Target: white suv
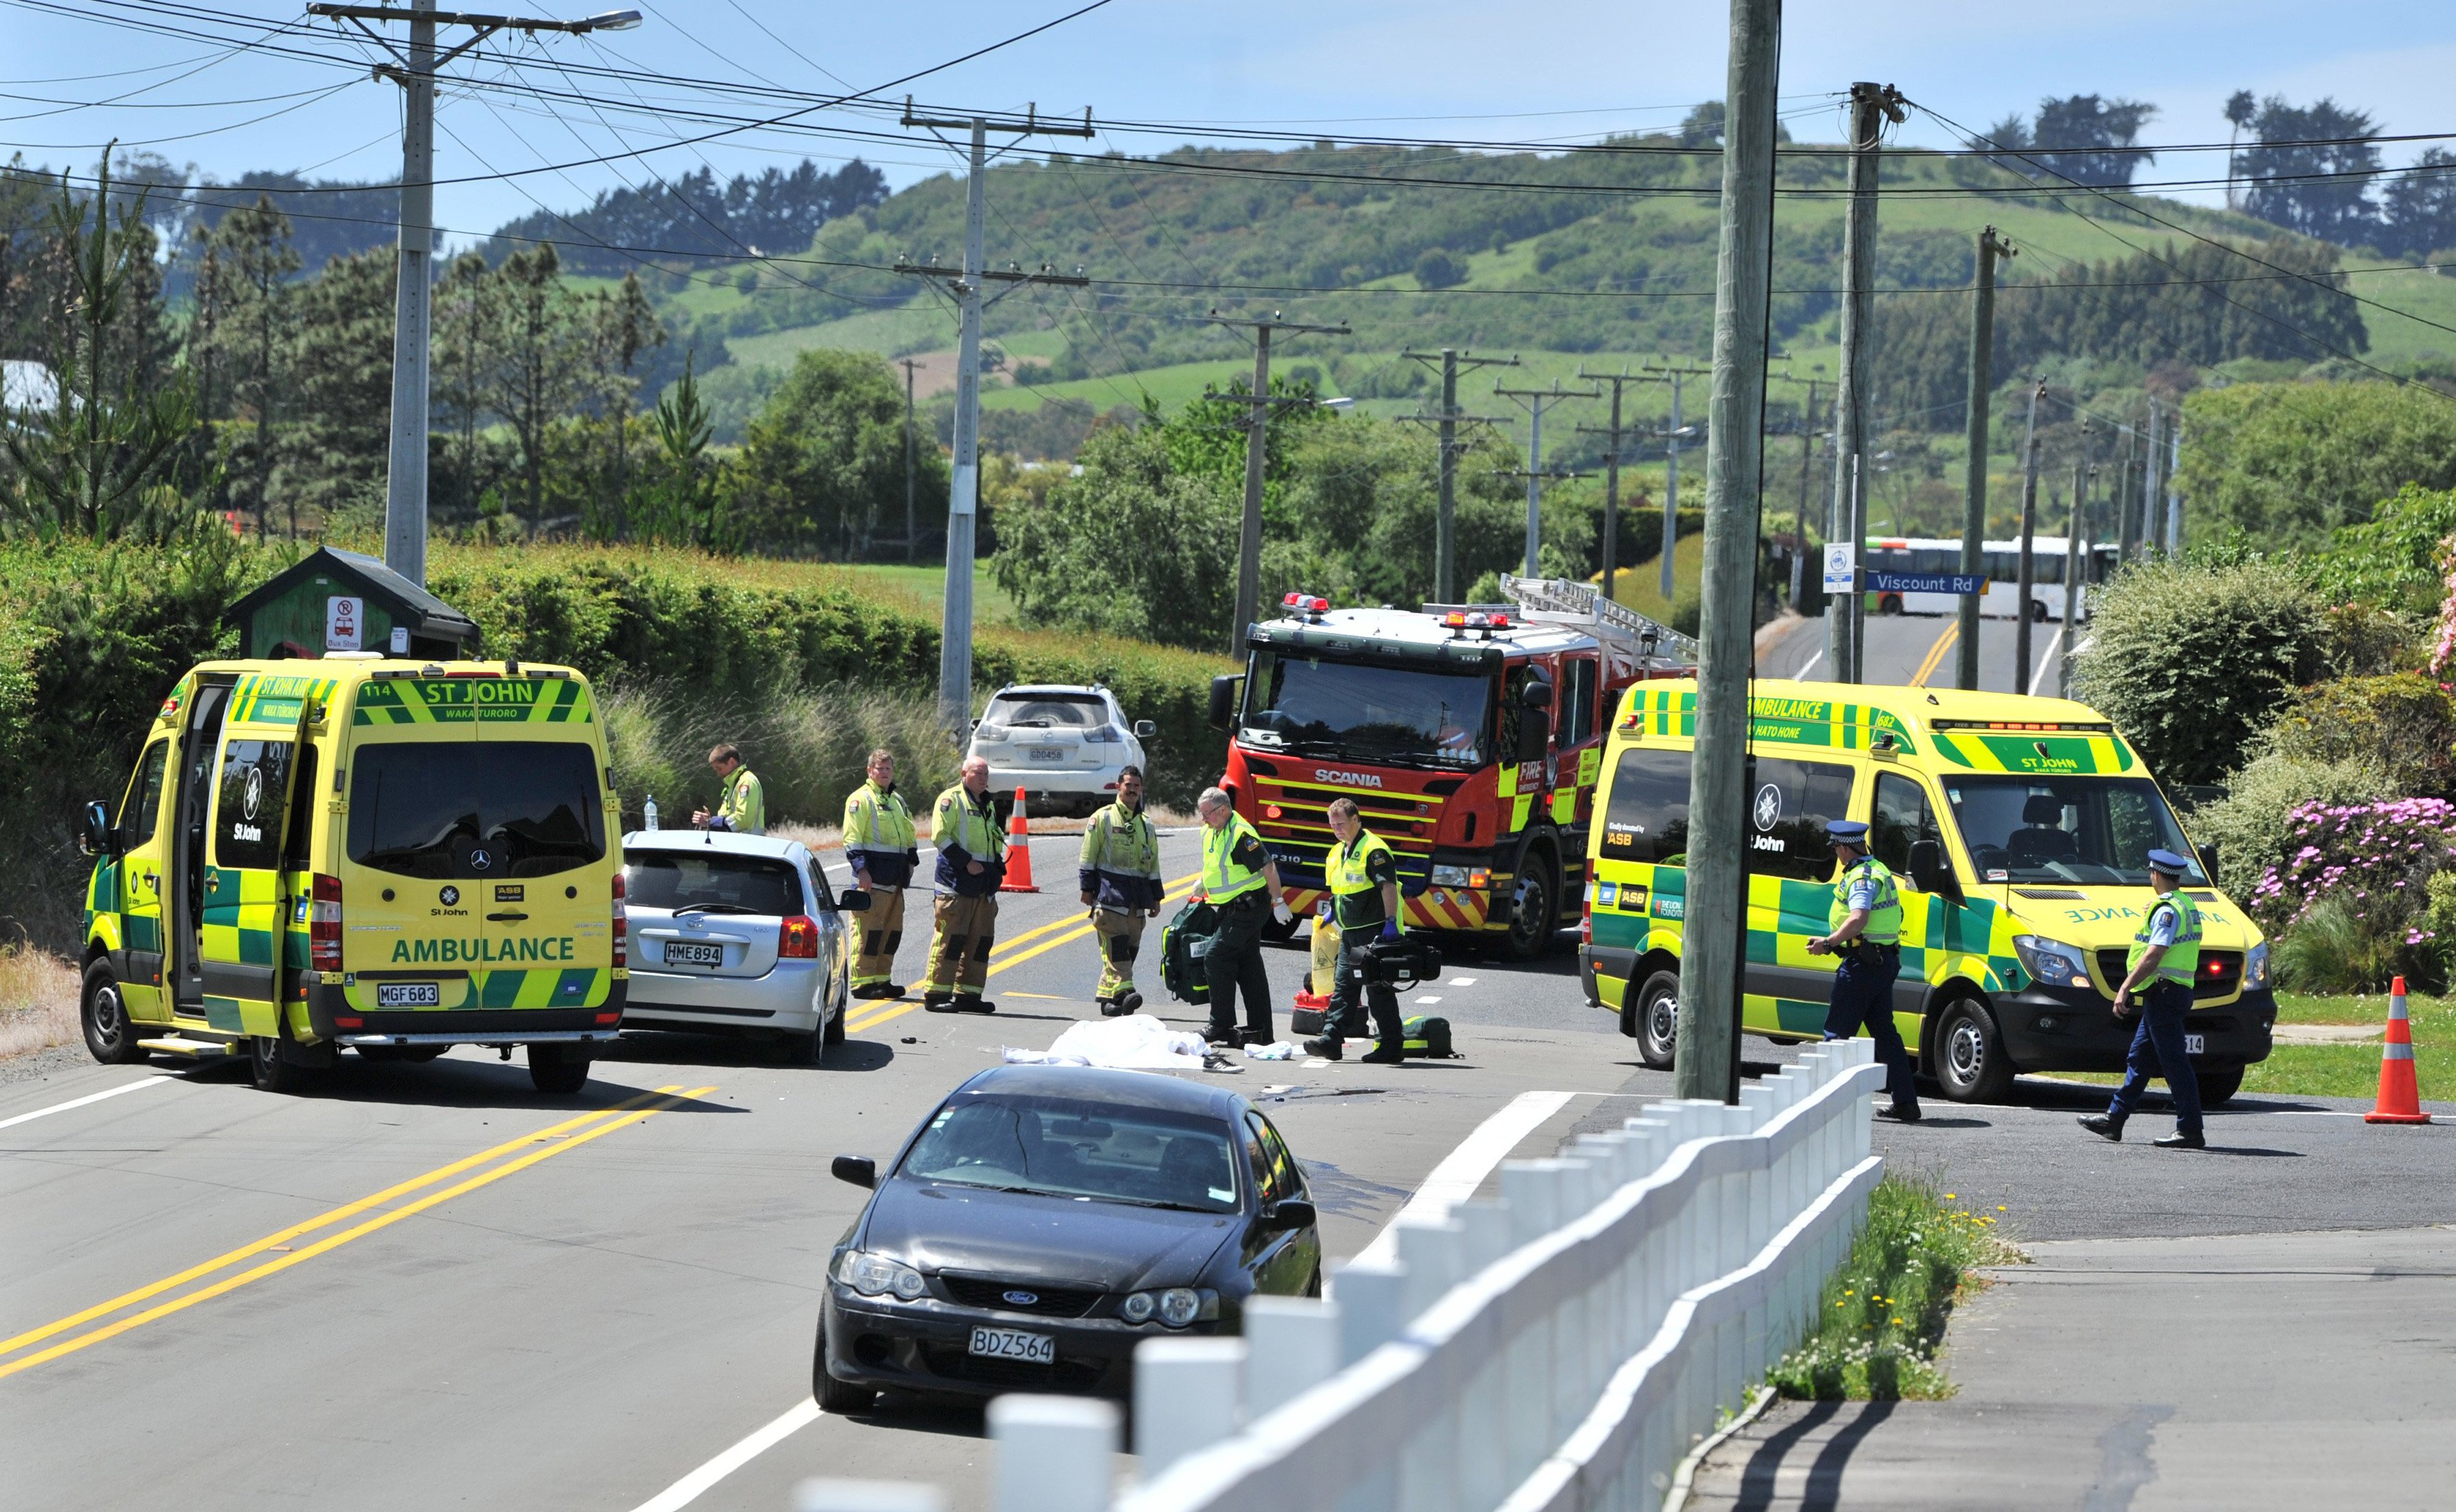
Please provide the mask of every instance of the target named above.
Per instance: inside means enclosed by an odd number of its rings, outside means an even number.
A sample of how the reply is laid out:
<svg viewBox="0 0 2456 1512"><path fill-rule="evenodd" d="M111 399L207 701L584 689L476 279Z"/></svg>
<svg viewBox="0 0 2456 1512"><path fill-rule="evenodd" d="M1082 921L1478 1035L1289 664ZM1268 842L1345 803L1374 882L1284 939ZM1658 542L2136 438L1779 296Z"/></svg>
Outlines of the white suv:
<svg viewBox="0 0 2456 1512"><path fill-rule="evenodd" d="M1102 686L1011 685L993 694L973 726L969 753L990 763L989 787L1004 814L1017 787L1024 788L1031 812L1044 816L1062 811L1085 817L1114 799L1120 770L1125 765L1146 766L1142 741L1156 731L1152 721L1128 722L1114 694Z"/></svg>

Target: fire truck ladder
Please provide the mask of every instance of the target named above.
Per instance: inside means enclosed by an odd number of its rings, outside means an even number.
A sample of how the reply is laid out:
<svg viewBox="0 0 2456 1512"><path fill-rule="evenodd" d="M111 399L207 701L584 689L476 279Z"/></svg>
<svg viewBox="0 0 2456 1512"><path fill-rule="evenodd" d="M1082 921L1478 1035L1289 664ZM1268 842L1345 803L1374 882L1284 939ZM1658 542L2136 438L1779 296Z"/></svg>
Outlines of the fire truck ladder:
<svg viewBox="0 0 2456 1512"><path fill-rule="evenodd" d="M1630 649L1650 665L1665 661L1692 665L1698 661L1698 642L1610 600L1590 584L1561 579L1534 579L1504 574L1501 579L1502 591L1525 616L1542 615L1546 623L1566 623L1593 628L1600 634L1632 643Z"/></svg>

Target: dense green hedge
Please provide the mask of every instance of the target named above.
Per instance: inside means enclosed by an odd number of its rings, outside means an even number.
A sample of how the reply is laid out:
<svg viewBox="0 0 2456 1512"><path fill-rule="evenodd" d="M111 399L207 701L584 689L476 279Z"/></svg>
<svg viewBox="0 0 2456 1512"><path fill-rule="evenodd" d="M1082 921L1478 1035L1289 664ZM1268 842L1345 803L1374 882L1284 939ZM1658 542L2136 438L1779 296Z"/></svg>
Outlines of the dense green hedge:
<svg viewBox="0 0 2456 1512"><path fill-rule="evenodd" d="M712 559L684 552L570 547L438 547L429 562L430 587L478 621L486 655L571 664L611 688L626 688L681 717L673 728L738 716L747 727L724 738L788 740L799 725L771 712L804 695L825 693L827 709L880 709L877 694L928 702L935 684L940 638L932 607L855 572L821 565ZM0 777L20 799L0 815L0 918L54 949L73 946L83 866L72 844L76 808L85 799L117 797L158 701L189 664L235 648L218 620L223 606L296 559L290 548L244 546L220 537L169 548L0 546ZM983 690L1010 681L1108 684L1133 718L1155 720L1160 732L1148 746L1155 798L1181 806L1218 772L1224 747L1204 724L1209 678L1229 666L1218 659L1128 642L984 626L975 644L975 684ZM828 783L791 784L818 813L779 812L777 818L829 824ZM910 745L911 721L898 719L889 746ZM772 766L801 766L810 753L777 751ZM921 766L942 771L952 747Z"/></svg>

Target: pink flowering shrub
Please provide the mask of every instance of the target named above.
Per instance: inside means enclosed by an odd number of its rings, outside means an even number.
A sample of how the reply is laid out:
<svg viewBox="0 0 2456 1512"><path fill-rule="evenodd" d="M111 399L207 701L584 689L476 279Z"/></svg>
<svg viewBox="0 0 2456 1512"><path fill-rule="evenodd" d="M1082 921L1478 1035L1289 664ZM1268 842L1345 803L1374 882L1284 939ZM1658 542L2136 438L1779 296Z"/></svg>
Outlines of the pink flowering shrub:
<svg viewBox="0 0 2456 1512"><path fill-rule="evenodd" d="M2322 902L2336 900L2357 918L2382 926L2412 924L2425 911L2427 880L2441 870L2456 868L2456 805L2439 798L2407 798L2355 805L2302 804L2288 812L2286 862L2267 868L2247 904L2266 930L2282 931Z"/></svg>
<svg viewBox="0 0 2456 1512"><path fill-rule="evenodd" d="M2432 640L2428 660L2429 669L2436 674L2446 674L2456 658L2456 536L2451 536L2441 543L2439 558L2443 588L2442 603Z"/></svg>
<svg viewBox="0 0 2456 1512"><path fill-rule="evenodd" d="M2399 971L2434 983L2442 977L2455 938L2446 938L2432 905L2433 878L2456 871L2456 804L2438 798L2407 798L2351 805L2303 804L2288 811L2285 862L2269 866L2245 902L2265 931L2278 940L2278 964L2288 984L2322 990L2354 990L2384 985L2384 976Z"/></svg>

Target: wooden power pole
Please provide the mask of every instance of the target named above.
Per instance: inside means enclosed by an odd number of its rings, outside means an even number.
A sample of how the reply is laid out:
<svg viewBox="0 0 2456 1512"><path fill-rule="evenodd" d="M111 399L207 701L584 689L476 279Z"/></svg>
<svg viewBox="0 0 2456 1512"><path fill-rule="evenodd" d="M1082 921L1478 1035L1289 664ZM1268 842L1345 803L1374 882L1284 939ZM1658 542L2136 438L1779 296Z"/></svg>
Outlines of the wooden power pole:
<svg viewBox="0 0 2456 1512"><path fill-rule="evenodd" d="M1996 259L2017 255L2015 248L1999 239L1996 228L1990 224L1978 235L1970 353L1966 427L1967 450L1965 516L1960 571L1966 577L1985 574L1984 541L1987 514L1988 439L1992 388L1993 324ZM1959 639L1956 687L1975 691L1979 684L1980 601L1975 594L1963 596L1959 607Z"/></svg>
<svg viewBox="0 0 2456 1512"><path fill-rule="evenodd" d="M1691 777L1686 941L1680 985L1674 1073L1677 1095L1737 1103L1742 979L1746 957L1750 691L1769 341L1781 0L1730 0L1728 84L1708 439L1708 480L1699 637L1699 687Z"/></svg>

